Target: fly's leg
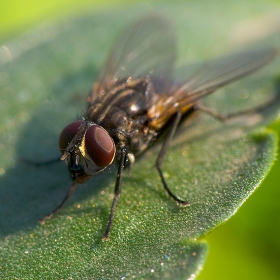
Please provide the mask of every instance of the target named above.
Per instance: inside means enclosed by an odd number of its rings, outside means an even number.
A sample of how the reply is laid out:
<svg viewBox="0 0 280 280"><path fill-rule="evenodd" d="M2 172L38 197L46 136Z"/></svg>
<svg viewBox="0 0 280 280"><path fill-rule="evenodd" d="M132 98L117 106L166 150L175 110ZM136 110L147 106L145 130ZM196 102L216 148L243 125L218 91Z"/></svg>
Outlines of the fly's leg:
<svg viewBox="0 0 280 280"><path fill-rule="evenodd" d="M26 159L20 159L19 158L20 162L31 165L36 166L44 166L52 164L60 161L60 157L56 157L58 158L54 158L46 161L34 161Z"/></svg>
<svg viewBox="0 0 280 280"><path fill-rule="evenodd" d="M108 240L110 231L113 221L117 203L119 199L121 193L122 187L122 176L125 163L127 155L127 152L125 148L121 149L121 155L119 163L118 171L117 176L115 187L115 194L114 199L112 204L110 213L106 229L102 238L102 240Z"/></svg>
<svg viewBox="0 0 280 280"><path fill-rule="evenodd" d="M267 102L259 106L249 109L235 112L227 114L222 114L216 110L215 109L206 107L200 104L195 105L193 109L196 110L198 110L207 114L223 122L236 117L244 115L247 115L259 112L268 108L275 103L278 97L276 97L272 98Z"/></svg>
<svg viewBox="0 0 280 280"><path fill-rule="evenodd" d="M40 218L39 222L44 223L46 219L47 219L51 218L54 214L60 210L65 203L73 193L75 190L77 186L77 184L75 180L73 183L66 194L66 195L62 201L57 208L55 208L52 212L41 219Z"/></svg>
<svg viewBox="0 0 280 280"><path fill-rule="evenodd" d="M183 200L182 200L173 194L169 188L165 179L161 168L164 157L168 147L169 143L173 136L177 128L179 123L182 116L182 112L178 111L174 120L171 126L167 136L164 141L162 145L161 149L158 155L156 163L156 167L158 171L161 178L162 183L164 187L164 188L172 199L173 199L177 202L185 206L188 206L189 204L187 201Z"/></svg>

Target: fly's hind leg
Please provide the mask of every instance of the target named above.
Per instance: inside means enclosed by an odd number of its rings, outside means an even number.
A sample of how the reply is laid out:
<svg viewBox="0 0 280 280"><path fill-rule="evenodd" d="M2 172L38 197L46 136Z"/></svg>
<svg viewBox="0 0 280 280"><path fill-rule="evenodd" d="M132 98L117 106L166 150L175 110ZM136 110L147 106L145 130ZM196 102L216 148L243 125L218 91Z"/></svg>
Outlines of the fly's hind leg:
<svg viewBox="0 0 280 280"><path fill-rule="evenodd" d="M172 199L173 199L177 202L185 206L188 206L189 204L187 201L183 200L182 200L172 193L172 192L169 188L167 183L163 175L163 173L161 168L163 160L169 144L170 140L172 139L175 132L181 119L182 115L183 114L179 111L178 111L174 120L171 126L167 136L164 141L162 145L161 149L158 155L156 163L156 167L158 171L161 178L162 183L164 187L164 188Z"/></svg>
<svg viewBox="0 0 280 280"><path fill-rule="evenodd" d="M206 107L200 104L196 104L193 108L194 110L198 110L211 116L223 122L228 121L226 120L232 119L236 117L244 115L248 115L260 112L268 108L276 102L279 97L276 97L272 98L267 102L259 106L249 109L235 112L227 114L223 114L212 108Z"/></svg>

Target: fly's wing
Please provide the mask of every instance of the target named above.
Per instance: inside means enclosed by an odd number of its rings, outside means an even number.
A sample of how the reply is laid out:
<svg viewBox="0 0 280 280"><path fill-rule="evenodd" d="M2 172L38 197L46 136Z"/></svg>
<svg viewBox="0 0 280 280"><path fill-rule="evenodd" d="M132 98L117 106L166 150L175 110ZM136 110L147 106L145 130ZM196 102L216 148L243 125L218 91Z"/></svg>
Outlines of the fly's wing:
<svg viewBox="0 0 280 280"><path fill-rule="evenodd" d="M149 16L129 26L121 35L115 44L104 66L101 70L95 83L91 95L91 100L98 99L102 101L103 96L117 83L123 80L132 79L139 79L148 80L155 84L155 91L161 91L166 90L170 84L170 75L173 68L175 57L175 39L173 30L170 24L164 17L156 16Z"/></svg>
<svg viewBox="0 0 280 280"><path fill-rule="evenodd" d="M277 50L273 48L268 48L270 49L257 50L238 53L206 62L199 67L197 67L193 72L190 68L190 72L193 74L188 78L186 78L184 83L180 86L174 84L173 88L164 96L162 96L161 100L152 106L148 112L150 117L154 120L151 126L158 127L165 123L168 118L179 110L184 112L198 100L207 94L211 93L217 89L243 77L259 69L273 59L277 55Z"/></svg>

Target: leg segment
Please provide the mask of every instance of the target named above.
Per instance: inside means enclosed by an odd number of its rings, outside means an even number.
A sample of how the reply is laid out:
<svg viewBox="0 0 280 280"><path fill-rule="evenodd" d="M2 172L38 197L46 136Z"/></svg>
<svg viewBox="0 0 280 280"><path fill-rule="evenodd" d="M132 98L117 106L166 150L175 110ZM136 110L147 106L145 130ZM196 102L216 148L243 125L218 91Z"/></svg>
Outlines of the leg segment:
<svg viewBox="0 0 280 280"><path fill-rule="evenodd" d="M60 162L60 157L56 157L58 158L54 158L50 160L44 161L34 161L26 159L20 158L19 160L20 162L34 166L43 166L50 165L57 162Z"/></svg>
<svg viewBox="0 0 280 280"><path fill-rule="evenodd" d="M52 212L41 219L39 221L42 223L44 223L46 219L48 219L52 217L56 212L58 212L69 198L75 190L77 186L77 183L74 181L73 183L66 194L66 195L58 207L53 210Z"/></svg>
<svg viewBox="0 0 280 280"><path fill-rule="evenodd" d="M158 171L161 178L162 183L164 187L164 188L172 199L173 199L177 202L185 206L188 206L189 204L188 202L180 199L172 193L167 184L165 179L161 168L164 157L170 141L172 139L175 132L177 128L179 123L182 116L182 112L178 111L174 120L171 126L167 136L164 141L162 145L161 149L158 155L156 163L156 167Z"/></svg>
<svg viewBox="0 0 280 280"><path fill-rule="evenodd" d="M127 154L127 152L125 148L124 148L122 149L121 150L121 155L119 163L118 172L115 187L115 194L113 202L111 208L110 214L107 225L106 229L102 238L104 240L108 240L110 231L114 217L115 212L117 203L119 199L121 193L122 187L122 176L126 158Z"/></svg>
<svg viewBox="0 0 280 280"><path fill-rule="evenodd" d="M272 99L265 103L253 108L245 110L235 112L227 114L222 114L214 109L206 107L200 104L196 104L193 109L196 110L198 110L207 114L223 122L236 117L244 115L247 115L259 112L268 108L275 103L276 99L277 98L272 98Z"/></svg>

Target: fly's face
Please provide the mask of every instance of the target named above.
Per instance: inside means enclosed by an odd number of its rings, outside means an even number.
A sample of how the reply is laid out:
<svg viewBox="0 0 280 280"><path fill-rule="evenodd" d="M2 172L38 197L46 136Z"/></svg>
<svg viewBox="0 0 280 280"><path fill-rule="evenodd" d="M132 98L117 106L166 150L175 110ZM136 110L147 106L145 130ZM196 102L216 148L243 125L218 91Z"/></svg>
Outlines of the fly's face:
<svg viewBox="0 0 280 280"><path fill-rule="evenodd" d="M113 162L116 150L114 142L106 130L94 123L86 121L76 121L65 127L62 131L59 138L59 147L63 154L60 160L65 160L70 172L71 177L79 183L86 181L91 176L101 171Z"/></svg>

